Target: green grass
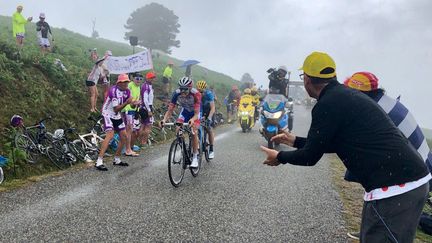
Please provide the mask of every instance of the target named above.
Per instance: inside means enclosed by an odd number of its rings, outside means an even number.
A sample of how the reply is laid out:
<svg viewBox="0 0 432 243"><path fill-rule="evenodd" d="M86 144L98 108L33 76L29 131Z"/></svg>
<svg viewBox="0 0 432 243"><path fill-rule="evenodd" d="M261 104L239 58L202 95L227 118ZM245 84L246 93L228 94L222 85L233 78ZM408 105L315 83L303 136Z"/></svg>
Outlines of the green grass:
<svg viewBox="0 0 432 243"><path fill-rule="evenodd" d="M11 17L0 16L0 95L1 99L0 112L0 154L8 156L10 149L11 136L12 131L9 125L9 120L12 115L19 114L24 117L25 125L31 125L40 119L50 115L54 118L47 125L49 131L57 128L76 127L83 132L89 125L87 121L89 106L87 91L85 85L85 80L93 64L89 57L88 50L96 47L100 56L107 50L111 50L115 56L128 55L132 53L132 47L126 44L102 39L94 39L63 29L53 28L54 39L53 52L43 57L40 53L36 38L35 23L27 23L25 43L20 59L16 55L17 49L12 34ZM193 79L205 79L210 84L215 86L216 92L221 100L227 94L232 84L239 84L239 82L228 76L205 68L201 66L194 66L193 71ZM5 167L5 172L8 180L40 175L53 170L49 165L30 166L18 161L14 169ZM182 76L185 70L178 68L182 61L163 54L153 60L155 71L160 78L167 61L172 60L175 64L173 71L173 88L176 80ZM60 59L69 71L64 72L53 64L56 58ZM154 82L155 96L161 93L161 81ZM100 91L99 102L99 108L103 100Z"/></svg>
<svg viewBox="0 0 432 243"><path fill-rule="evenodd" d="M427 139L432 139L432 129L424 128L422 128L422 130L424 134Z"/></svg>

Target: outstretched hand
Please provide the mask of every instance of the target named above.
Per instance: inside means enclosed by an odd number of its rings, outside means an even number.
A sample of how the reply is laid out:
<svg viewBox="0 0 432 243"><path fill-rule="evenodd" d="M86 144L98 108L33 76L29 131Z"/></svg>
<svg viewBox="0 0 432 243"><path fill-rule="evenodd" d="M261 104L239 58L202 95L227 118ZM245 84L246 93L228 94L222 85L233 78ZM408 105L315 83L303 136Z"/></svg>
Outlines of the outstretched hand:
<svg viewBox="0 0 432 243"><path fill-rule="evenodd" d="M294 141L295 143L296 136L290 133L286 132L282 132L282 133L276 135L271 138L271 141L274 142L282 144L285 144L292 147L294 146Z"/></svg>
<svg viewBox="0 0 432 243"><path fill-rule="evenodd" d="M261 146L261 150L266 153L267 158L266 159L263 163L269 166L276 166L280 165L280 163L277 159L277 156L279 152L275 150L267 148L263 146Z"/></svg>

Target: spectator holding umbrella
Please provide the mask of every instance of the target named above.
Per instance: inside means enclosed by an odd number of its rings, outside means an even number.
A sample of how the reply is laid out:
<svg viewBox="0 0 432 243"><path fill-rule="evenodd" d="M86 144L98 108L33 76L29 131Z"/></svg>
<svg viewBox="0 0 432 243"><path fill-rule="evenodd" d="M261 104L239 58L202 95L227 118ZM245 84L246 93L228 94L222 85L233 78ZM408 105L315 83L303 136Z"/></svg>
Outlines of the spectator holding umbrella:
<svg viewBox="0 0 432 243"><path fill-rule="evenodd" d="M32 21L32 17L25 19L22 14L23 7L24 6L21 5L17 6L17 11L12 15L13 31L13 35L16 39L16 43L19 49L20 50L21 50L23 46L23 42L25 35L25 24Z"/></svg>

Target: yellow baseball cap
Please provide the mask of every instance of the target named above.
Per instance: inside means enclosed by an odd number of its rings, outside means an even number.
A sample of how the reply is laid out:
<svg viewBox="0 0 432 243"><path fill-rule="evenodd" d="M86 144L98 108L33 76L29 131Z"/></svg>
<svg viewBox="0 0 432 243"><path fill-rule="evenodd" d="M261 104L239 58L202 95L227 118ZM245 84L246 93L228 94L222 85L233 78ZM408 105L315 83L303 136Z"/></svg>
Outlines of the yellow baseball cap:
<svg viewBox="0 0 432 243"><path fill-rule="evenodd" d="M336 76L336 65L334 61L327 53L319 52L314 52L307 56L307 57L304 62L302 67L298 70L303 70L305 74L312 77L323 78L332 78Z"/></svg>

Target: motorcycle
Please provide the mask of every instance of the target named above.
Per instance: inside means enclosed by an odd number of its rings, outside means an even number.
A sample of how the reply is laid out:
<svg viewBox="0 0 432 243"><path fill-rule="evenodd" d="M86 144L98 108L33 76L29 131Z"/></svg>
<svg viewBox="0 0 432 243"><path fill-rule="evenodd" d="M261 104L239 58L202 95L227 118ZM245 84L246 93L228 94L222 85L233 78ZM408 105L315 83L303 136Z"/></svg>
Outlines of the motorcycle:
<svg viewBox="0 0 432 243"><path fill-rule="evenodd" d="M271 141L271 138L276 135L281 131L289 129L289 116L290 112L286 109L289 104L287 99L285 96L278 94L269 94L264 98L264 102L261 110L261 114L260 121L263 127L260 130L261 133L268 142L268 148L273 149L275 145L279 145ZM291 126L292 129L292 123Z"/></svg>
<svg viewBox="0 0 432 243"><path fill-rule="evenodd" d="M252 103L252 99L245 98L241 98L238 114L239 123L241 128L244 133L251 130L255 124L255 117L254 119L255 113L255 108Z"/></svg>
<svg viewBox="0 0 432 243"><path fill-rule="evenodd" d="M288 113L288 131L291 132L293 128L294 112L294 100L290 97L289 99L288 97L288 101L286 105L287 106L285 106Z"/></svg>

